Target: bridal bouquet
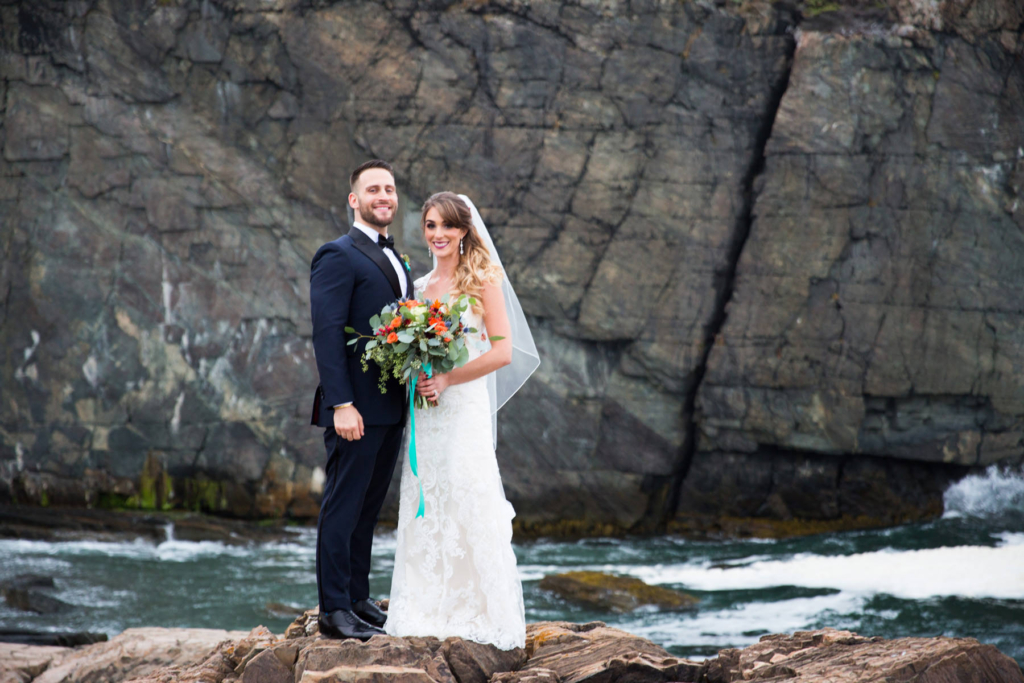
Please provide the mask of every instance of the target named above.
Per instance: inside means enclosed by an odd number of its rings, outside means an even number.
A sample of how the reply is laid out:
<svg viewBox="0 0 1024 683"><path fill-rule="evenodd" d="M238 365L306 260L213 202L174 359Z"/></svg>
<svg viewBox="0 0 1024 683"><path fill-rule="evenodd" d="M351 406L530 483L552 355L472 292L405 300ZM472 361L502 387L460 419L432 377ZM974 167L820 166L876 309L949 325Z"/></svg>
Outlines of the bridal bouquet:
<svg viewBox="0 0 1024 683"><path fill-rule="evenodd" d="M356 336L348 341L349 346L355 344L361 339L368 339L361 361L364 371L368 370L368 361L373 360L382 368L380 383L381 392L385 394L387 378L392 377L407 385L412 377L413 391L418 373L422 370L429 376L450 371L465 364L470 358L464 334L477 332L474 328L466 328L461 321L461 315L476 301L462 294L454 302L446 295L435 301L411 299L390 304L370 320L373 336L360 335L352 327L346 327L344 332ZM415 406L422 409L431 406L426 398L416 395Z"/></svg>

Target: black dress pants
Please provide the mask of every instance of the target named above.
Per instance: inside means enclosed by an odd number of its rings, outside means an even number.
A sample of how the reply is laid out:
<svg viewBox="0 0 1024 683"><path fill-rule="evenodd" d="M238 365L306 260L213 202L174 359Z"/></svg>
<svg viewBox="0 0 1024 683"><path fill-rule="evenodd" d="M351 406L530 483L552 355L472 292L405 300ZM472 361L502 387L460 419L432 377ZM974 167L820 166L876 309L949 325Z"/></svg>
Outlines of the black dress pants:
<svg viewBox="0 0 1024 683"><path fill-rule="evenodd" d="M319 604L322 613L351 608L352 603L369 597L369 578L373 532L391 480L401 445L405 422L387 426L366 426L364 436L357 441L347 441L338 436L332 427L325 430L324 438L327 456L326 475L318 525L316 564Z"/></svg>

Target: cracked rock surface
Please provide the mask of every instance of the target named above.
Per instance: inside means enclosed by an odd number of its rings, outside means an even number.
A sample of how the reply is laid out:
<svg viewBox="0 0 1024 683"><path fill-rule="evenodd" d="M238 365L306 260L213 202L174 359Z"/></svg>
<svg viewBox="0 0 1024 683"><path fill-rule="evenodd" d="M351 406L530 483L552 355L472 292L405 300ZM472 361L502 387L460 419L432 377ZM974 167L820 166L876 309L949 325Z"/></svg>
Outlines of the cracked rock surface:
<svg viewBox="0 0 1024 683"><path fill-rule="evenodd" d="M308 263L317 246L347 230L347 172L363 159L377 155L395 163L403 203L393 231L420 275L428 268L415 209L429 193L447 188L472 195L487 221L533 327L544 364L501 414L498 451L507 494L516 507L520 532L597 533L704 526L713 516L885 524L935 514L945 483L967 466L1020 460L1024 397L1020 375L1024 343L1016 294L1023 270L1021 13L1011 0L980 0L972 5L894 0L890 9L832 11L807 20L788 5L762 3L455 3L213 0L0 2L0 341L0 502L205 510L243 517L314 517L323 481L321 435L306 425L316 376L308 311Z"/></svg>
<svg viewBox="0 0 1024 683"><path fill-rule="evenodd" d="M375 636L369 642L326 640L315 633L315 611L298 618L283 638L259 626L248 634L204 629L129 629L108 642L77 649L23 646L1 647L0 678L27 683L71 683L104 680L143 683L315 683L609 683L621 680L636 683L726 683L750 680L832 681L836 683L989 681L1024 683L1024 677L1015 661L993 647L968 638L905 638L886 640L830 629L763 636L758 643L744 649L725 649L703 663L677 658L650 641L600 623L542 622L528 625L526 647L508 651L454 637L441 641L436 638ZM311 636L304 625L312 620Z"/></svg>
<svg viewBox="0 0 1024 683"><path fill-rule="evenodd" d="M737 267L734 295L710 356L697 400L698 446L679 504L683 515L718 509L714 492L737 487L737 469L760 490L730 502L730 514L820 519L873 514L899 522L940 501L943 469L921 463L972 466L1020 462L1024 446L1024 314L1018 293L1024 283L1024 205L1020 196L1024 165L1024 44L1019 33L991 32L975 38L917 33L912 40L889 34L853 36L800 30L791 76L767 146L765 172L758 180L753 223Z"/></svg>

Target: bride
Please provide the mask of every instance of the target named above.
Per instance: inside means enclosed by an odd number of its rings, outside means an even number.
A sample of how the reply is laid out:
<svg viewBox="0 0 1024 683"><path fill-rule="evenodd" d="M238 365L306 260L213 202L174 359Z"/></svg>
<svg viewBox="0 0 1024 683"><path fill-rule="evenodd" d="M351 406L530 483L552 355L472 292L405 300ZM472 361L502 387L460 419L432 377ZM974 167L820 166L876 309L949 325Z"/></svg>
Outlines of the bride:
<svg viewBox="0 0 1024 683"><path fill-rule="evenodd" d="M385 632L395 636L456 636L506 649L525 646L524 600L511 541L514 510L504 495L495 454L496 412L539 365L539 359L521 307L507 279L485 225L472 202L465 196L443 191L430 197L422 207L422 229L435 263L435 269L415 282L416 297L429 299L467 294L478 302L462 316L464 324L478 331L466 337L471 359L464 366L432 378L421 375L416 391L436 404L414 413L419 480L414 476L407 457L402 470L395 563ZM425 508L423 516L416 518L421 484ZM406 453L411 434L405 434ZM489 336L502 337L491 344Z"/></svg>

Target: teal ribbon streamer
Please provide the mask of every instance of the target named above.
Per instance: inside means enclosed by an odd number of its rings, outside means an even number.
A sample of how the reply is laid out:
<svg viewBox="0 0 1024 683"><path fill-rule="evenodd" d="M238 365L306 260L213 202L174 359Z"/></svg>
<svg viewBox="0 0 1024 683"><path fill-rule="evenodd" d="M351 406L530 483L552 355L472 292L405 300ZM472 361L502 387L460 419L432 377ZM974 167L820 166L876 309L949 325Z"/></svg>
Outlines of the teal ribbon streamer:
<svg viewBox="0 0 1024 683"><path fill-rule="evenodd" d="M409 449L409 458L411 470L414 476L419 480L416 447L415 410L416 391L416 386L418 379L418 373L413 373L411 378L410 387L410 411L411 429ZM423 517L425 508L424 497L422 482L419 481L419 503L416 518ZM423 368L428 378L432 377L432 366L428 363L424 363Z"/></svg>

